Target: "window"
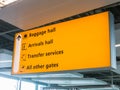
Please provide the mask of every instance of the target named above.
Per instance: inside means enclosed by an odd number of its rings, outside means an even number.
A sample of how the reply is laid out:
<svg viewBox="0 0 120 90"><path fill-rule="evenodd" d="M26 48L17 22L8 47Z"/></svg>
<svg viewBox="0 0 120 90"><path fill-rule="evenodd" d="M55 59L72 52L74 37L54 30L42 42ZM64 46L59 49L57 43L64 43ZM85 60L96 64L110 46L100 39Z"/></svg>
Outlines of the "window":
<svg viewBox="0 0 120 90"><path fill-rule="evenodd" d="M21 84L21 90L35 90L35 84L33 83L22 81Z"/></svg>
<svg viewBox="0 0 120 90"><path fill-rule="evenodd" d="M42 85L38 85L38 90L44 90L42 89L47 86Z"/></svg>
<svg viewBox="0 0 120 90"><path fill-rule="evenodd" d="M17 90L17 80L10 79L6 78L0 77L0 90Z"/></svg>

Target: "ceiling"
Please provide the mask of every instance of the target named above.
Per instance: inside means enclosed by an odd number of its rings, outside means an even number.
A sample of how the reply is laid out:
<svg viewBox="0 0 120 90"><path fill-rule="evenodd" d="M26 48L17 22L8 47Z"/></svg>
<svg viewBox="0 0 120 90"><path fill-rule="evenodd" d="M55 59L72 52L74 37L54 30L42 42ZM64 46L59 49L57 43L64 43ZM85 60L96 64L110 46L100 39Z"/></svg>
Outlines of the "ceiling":
<svg viewBox="0 0 120 90"><path fill-rule="evenodd" d="M50 0L52 1L46 0L17 0L19 1L7 6L0 9L0 19L8 22L24 30L30 29L34 27L43 25L47 23L55 21L68 17L81 13L85 12L98 8L115 3L119 2L120 0L73 0Z"/></svg>
<svg viewBox="0 0 120 90"><path fill-rule="evenodd" d="M0 20L0 48L2 48L12 51L13 49L14 36L15 34L16 33L22 30L18 28L17 27L10 24L2 20Z"/></svg>
<svg viewBox="0 0 120 90"><path fill-rule="evenodd" d="M48 1L50 0L21 0L1 9L0 12L0 50L1 52L6 54L5 58L6 56L7 58L10 54L12 56L13 48L14 41L14 37L15 33L25 30L33 28L41 27L57 23L63 22L74 19L94 14L106 11L111 11L115 17L115 21L114 22L116 31L115 32L116 40L116 44L120 44L120 0L104 0L106 1L98 0L91 0L93 1L87 0L82 0L84 1L77 0L73 2L73 0L51 0L51 2ZM88 85L93 87L94 86L98 87L99 86L103 87L103 85L108 86L112 83L112 79L114 79L113 82L116 85L120 86L120 48L116 48L117 50L117 57L118 70L114 71L114 72L109 71L89 72L66 72L62 73L46 74L23 75L18 76L14 75L12 75L12 76L17 77L23 78L24 79L28 79L34 81L45 83L52 87L58 87L60 88L64 86L66 87L74 86L72 87L80 86L82 87ZM9 75L11 76L11 67L12 62L8 62L10 63L0 63L0 65L4 65L0 67L0 73L3 74ZM1 54L0 59L5 59ZM12 60L12 57L11 57L8 59ZM68 7L68 6L72 6L73 7ZM84 85L83 83L84 80ZM87 82L92 82L90 83Z"/></svg>

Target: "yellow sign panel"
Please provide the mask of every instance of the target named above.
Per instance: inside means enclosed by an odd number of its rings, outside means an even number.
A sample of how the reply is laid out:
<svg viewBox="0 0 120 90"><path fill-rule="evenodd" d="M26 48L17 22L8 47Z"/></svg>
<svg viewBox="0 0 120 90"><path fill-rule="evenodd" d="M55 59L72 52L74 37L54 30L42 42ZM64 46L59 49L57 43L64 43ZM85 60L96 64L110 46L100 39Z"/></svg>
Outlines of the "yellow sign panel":
<svg viewBox="0 0 120 90"><path fill-rule="evenodd" d="M89 69L98 68L111 67L110 48L110 35L109 12L105 12L103 13L89 16L69 21L49 26L45 27L22 32L16 34L15 38L14 51L13 62L13 66L12 73L15 74L35 73L44 72L64 71L65 70L78 70Z"/></svg>

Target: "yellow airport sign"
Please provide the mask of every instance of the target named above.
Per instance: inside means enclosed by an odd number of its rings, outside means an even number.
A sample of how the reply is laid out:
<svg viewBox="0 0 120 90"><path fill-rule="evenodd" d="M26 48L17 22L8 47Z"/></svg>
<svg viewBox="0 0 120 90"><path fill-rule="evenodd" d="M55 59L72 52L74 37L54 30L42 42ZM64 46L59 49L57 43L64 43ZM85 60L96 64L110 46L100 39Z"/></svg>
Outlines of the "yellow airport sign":
<svg viewBox="0 0 120 90"><path fill-rule="evenodd" d="M18 33L15 36L14 49L13 61L12 70L12 74L24 74L31 73L52 72L59 71L78 70L96 69L101 68L111 68L112 66L111 55L111 31L110 33L111 28L110 24L111 20L110 18L111 16L109 12L104 12L102 13L93 15L73 20L53 25L26 31Z"/></svg>

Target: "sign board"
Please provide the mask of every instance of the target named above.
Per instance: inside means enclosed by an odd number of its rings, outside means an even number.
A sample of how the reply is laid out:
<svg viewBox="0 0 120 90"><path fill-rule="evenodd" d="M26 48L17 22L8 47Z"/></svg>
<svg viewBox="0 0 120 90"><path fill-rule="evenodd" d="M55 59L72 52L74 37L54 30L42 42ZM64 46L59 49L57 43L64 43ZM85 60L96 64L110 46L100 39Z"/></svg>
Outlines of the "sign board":
<svg viewBox="0 0 120 90"><path fill-rule="evenodd" d="M102 13L93 15L73 20L53 25L26 31L18 33L15 36L14 50L13 61L12 73L15 74L37 73L45 72L49 72L75 70L85 70L89 69L106 68L112 68L116 67L115 60L113 53L115 51L112 51L111 46L112 46L111 41L112 37L111 32L114 29L111 29L111 14L108 12L104 12ZM114 64L114 65L111 64L115 63ZM112 42L114 45L113 41Z"/></svg>

